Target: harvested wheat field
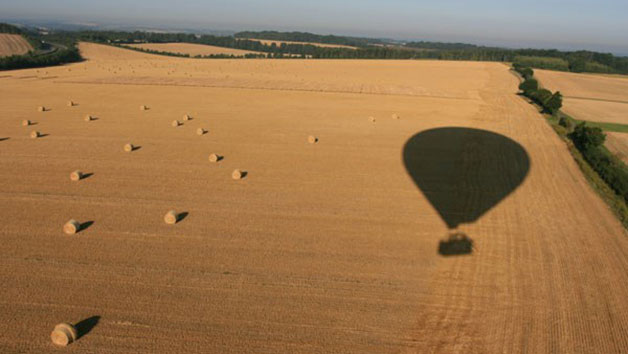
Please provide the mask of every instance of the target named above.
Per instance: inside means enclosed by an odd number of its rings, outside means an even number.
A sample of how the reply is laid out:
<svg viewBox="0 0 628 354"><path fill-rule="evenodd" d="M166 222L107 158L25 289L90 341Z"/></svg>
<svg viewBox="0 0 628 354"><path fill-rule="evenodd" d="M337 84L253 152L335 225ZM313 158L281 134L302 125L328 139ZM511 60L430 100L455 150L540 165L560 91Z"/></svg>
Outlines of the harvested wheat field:
<svg viewBox="0 0 628 354"><path fill-rule="evenodd" d="M259 52L242 50L231 48L207 45L188 43L143 43L139 44L130 44L127 46L138 48L156 51L166 52L170 53L187 54L194 56L201 55L199 56L217 55L222 54L226 55L243 56L247 54L260 54Z"/></svg>
<svg viewBox="0 0 628 354"><path fill-rule="evenodd" d="M553 91L559 90L564 97L562 110L577 119L592 121L628 124L628 76L616 75L590 74L573 73L543 70L535 70L535 75L543 86Z"/></svg>
<svg viewBox="0 0 628 354"><path fill-rule="evenodd" d="M518 81L503 64L489 63L419 61L283 60L203 60L162 57L106 46L81 44L86 62L49 69L46 75L27 70L7 72L0 86L0 135L0 186L0 281L0 352L51 352L51 332L59 322L77 326L77 340L62 350L71 353L320 353L324 352L387 353L614 353L628 351L628 238L622 227L585 180L565 146L534 108L516 95ZM30 140L23 119L32 119L46 136ZM65 235L62 226L71 219L80 221L77 234ZM168 123L186 114L195 118L174 130ZM68 173L78 169L87 175L78 182L69 180ZM164 223L168 210L177 210L177 224ZM212 164L207 158L214 151L225 157ZM210 131L200 140L194 132L202 126ZM236 181L230 176L236 168L247 173ZM81 120L87 113L99 118L88 124ZM130 141L136 148L131 154L121 148ZM315 145L307 142L310 134L320 139ZM452 241L473 247L449 247ZM69 97L80 105L67 108ZM458 232L446 243L450 228ZM50 108L36 113L39 104Z"/></svg>
<svg viewBox="0 0 628 354"><path fill-rule="evenodd" d="M19 34L14 34L0 33L0 57L14 55L20 55L24 54L33 49L31 45Z"/></svg>
<svg viewBox="0 0 628 354"><path fill-rule="evenodd" d="M356 47L347 45L333 44L324 43L308 42L285 41L279 40L268 40L264 39L246 38L241 38L252 41L256 41L266 45L272 45L273 43L277 46L281 46L283 44L288 44L311 45L319 47L330 48L337 48L356 49Z"/></svg>
<svg viewBox="0 0 628 354"><path fill-rule="evenodd" d="M628 134L624 133L610 132L605 132L606 138L604 145L612 152L623 161L628 164Z"/></svg>

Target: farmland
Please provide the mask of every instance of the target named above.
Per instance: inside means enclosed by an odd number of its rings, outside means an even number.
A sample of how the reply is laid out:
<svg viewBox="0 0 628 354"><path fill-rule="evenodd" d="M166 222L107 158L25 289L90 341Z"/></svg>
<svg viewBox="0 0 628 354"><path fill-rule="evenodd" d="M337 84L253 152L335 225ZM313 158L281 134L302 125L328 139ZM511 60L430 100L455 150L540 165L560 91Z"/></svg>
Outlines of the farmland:
<svg viewBox="0 0 628 354"><path fill-rule="evenodd" d="M115 353L238 352L392 352L484 353L521 352L611 353L627 351L628 238L622 226L588 184L564 144L533 106L516 95L518 80L500 63L394 60L214 60L173 58L83 42L79 47L86 61L58 67L9 71L0 76L0 100L0 280L0 352L49 352L53 348L48 335L56 323L96 318L93 328L66 349L70 352ZM471 254L444 256L438 246L454 229L474 240ZM62 227L71 217L87 225L77 235L64 235ZM172 209L187 213L175 226L164 223L164 214ZM458 199L439 198L439 192L458 187ZM70 172L79 169L92 175L72 182ZM248 172L242 180L231 179L235 168ZM207 161L212 152L225 156L218 162ZM137 145L135 151L123 151L126 143ZM33 129L43 133L39 138L28 137ZM457 185L437 184L448 177Z"/></svg>
<svg viewBox="0 0 628 354"><path fill-rule="evenodd" d="M173 53L187 54L191 56L205 56L222 54L227 55L242 56L246 54L253 54L251 53L260 54L257 52L229 48L207 45L188 43L143 43L141 44L130 44L127 46L131 47L145 49L155 51Z"/></svg>
<svg viewBox="0 0 628 354"><path fill-rule="evenodd" d="M326 48L336 48L357 49L353 46L326 43L306 42L286 41L278 40L258 39L252 38L244 38L248 40L261 42L263 44L268 45L272 45L273 43L277 46L281 46L283 44L299 44L303 45L303 44Z"/></svg>
<svg viewBox="0 0 628 354"><path fill-rule="evenodd" d="M616 75L584 74L570 73L541 70L535 70L535 73L542 85L553 91L560 90L564 97L563 106L563 111L577 119L582 120L613 123L628 124L628 76Z"/></svg>
<svg viewBox="0 0 628 354"><path fill-rule="evenodd" d="M0 57L14 55L20 55L24 54L33 49L29 43L19 34L14 34L0 33Z"/></svg>

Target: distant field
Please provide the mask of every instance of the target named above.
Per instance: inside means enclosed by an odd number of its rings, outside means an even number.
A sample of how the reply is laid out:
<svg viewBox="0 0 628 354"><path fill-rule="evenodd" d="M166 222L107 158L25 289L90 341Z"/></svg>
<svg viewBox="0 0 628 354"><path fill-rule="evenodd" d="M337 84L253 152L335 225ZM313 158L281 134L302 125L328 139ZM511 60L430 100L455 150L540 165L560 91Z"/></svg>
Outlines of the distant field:
<svg viewBox="0 0 628 354"><path fill-rule="evenodd" d="M274 42L279 47L282 43L289 44L301 44L299 45L307 44L316 46L320 47L333 48L339 48L358 49L353 46L341 45L321 43L307 42L284 41L274 40L257 39L251 38L245 38L248 40L261 42L263 44L268 45L272 45Z"/></svg>
<svg viewBox="0 0 628 354"><path fill-rule="evenodd" d="M622 160L626 163L628 163L628 134L625 133L607 132L607 136L606 140L605 145L610 151L618 156Z"/></svg>
<svg viewBox="0 0 628 354"><path fill-rule="evenodd" d="M0 33L0 57L14 55L19 55L24 54L33 49L31 45L20 35L16 34L12 34Z"/></svg>
<svg viewBox="0 0 628 354"><path fill-rule="evenodd" d="M552 70L569 71L569 64L566 60L559 58L538 57L530 56L518 56L512 61L523 66L527 66L535 68L543 68Z"/></svg>
<svg viewBox="0 0 628 354"><path fill-rule="evenodd" d="M628 124L628 76L612 75L583 74L540 70L535 70L535 74L543 86L553 91L559 90L564 96L563 111L577 119L591 121Z"/></svg>
<svg viewBox="0 0 628 354"><path fill-rule="evenodd" d="M242 50L208 45L185 43L144 43L140 44L131 44L127 46L138 48L172 53L189 54L190 56L203 55L201 56L223 54L228 55L243 56L247 54L260 54L259 52Z"/></svg>

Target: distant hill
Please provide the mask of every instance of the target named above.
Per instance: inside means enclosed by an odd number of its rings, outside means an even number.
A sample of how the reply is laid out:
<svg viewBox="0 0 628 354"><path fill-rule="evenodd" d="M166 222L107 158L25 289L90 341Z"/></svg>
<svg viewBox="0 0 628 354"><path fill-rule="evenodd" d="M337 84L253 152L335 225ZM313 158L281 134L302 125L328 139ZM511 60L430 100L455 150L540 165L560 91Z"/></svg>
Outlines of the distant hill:
<svg viewBox="0 0 628 354"><path fill-rule="evenodd" d="M330 35L321 35L305 32L289 32L267 31L245 31L236 33L233 37L240 38L260 39L269 40L299 42L321 43L357 47L363 47L376 44L384 44L388 42L380 39L353 37Z"/></svg>
<svg viewBox="0 0 628 354"><path fill-rule="evenodd" d="M13 34L22 34L23 32L20 28L16 27L16 26L5 23L0 23L0 33Z"/></svg>
<svg viewBox="0 0 628 354"><path fill-rule="evenodd" d="M417 42L409 42L404 45L407 47L412 48L425 49L448 50L459 50L476 49L480 47L472 44L462 43L455 43L437 42L419 41Z"/></svg>

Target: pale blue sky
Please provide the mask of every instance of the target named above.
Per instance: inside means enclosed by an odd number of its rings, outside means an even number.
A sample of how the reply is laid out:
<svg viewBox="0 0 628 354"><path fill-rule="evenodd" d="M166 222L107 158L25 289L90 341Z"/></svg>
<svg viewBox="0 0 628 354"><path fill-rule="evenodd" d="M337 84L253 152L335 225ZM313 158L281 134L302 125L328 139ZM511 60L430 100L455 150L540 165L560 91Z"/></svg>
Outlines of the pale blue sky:
<svg viewBox="0 0 628 354"><path fill-rule="evenodd" d="M152 0L53 0L0 0L0 19L29 19L108 23L157 27L162 26L223 30L266 29L311 31L316 33L382 37L401 39L456 41L515 47L557 47L561 49L588 49L628 54L628 0L543 0L514 1L474 0L443 0L439 1L405 0L376 1L372 0L351 1L317 0L313 1L301 0L286 1L274 0L182 0L178 1Z"/></svg>

